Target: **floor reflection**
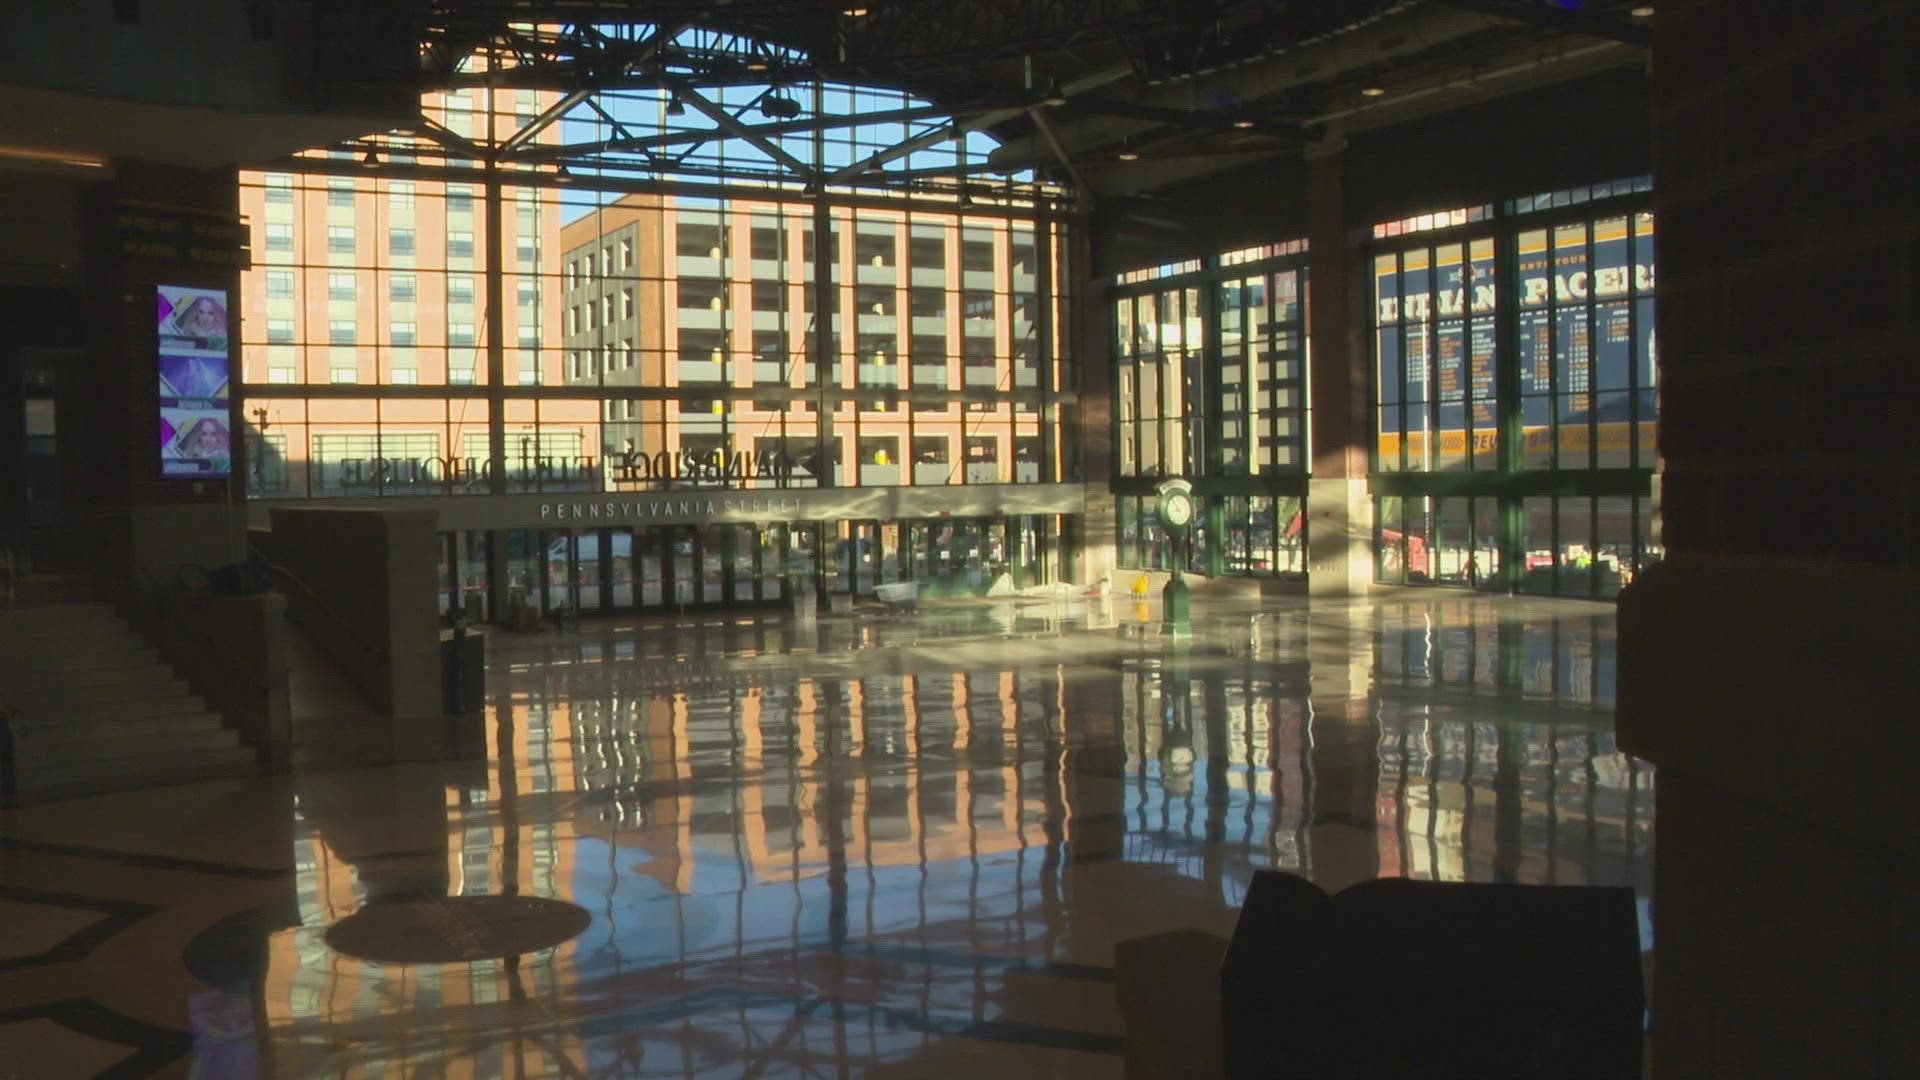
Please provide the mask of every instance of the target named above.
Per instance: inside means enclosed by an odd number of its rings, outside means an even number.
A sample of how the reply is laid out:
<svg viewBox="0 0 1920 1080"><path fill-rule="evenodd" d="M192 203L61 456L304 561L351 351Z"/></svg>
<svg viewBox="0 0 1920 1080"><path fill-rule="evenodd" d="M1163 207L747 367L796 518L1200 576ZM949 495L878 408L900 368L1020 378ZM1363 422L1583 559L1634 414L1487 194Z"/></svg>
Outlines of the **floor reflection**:
<svg viewBox="0 0 1920 1080"><path fill-rule="evenodd" d="M1048 1075L1118 1075L1120 1035L1110 984L1114 941L1185 925L1225 932L1253 871L1281 867L1336 889L1369 877L1650 886L1653 776L1612 741L1614 615L1599 606L1462 597L1315 611L1301 605L1203 615L1190 641L1163 639L1126 606L1057 602L976 605L799 629L765 617L658 625L607 624L492 642L488 710L464 732L465 760L301 776L296 814L297 924L270 937L262 1001L276 1071L304 1074L704 1076L883 1068L967 1072L993 1061ZM594 919L583 936L515 962L383 967L331 953L320 938L326 926L383 897L497 893L563 898Z"/></svg>

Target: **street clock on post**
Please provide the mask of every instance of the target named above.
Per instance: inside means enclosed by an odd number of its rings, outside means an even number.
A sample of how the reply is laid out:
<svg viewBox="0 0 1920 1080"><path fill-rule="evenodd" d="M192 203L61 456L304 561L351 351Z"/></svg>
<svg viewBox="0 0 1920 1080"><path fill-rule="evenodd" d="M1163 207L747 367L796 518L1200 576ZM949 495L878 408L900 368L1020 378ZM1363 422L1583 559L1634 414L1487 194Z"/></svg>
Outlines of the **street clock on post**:
<svg viewBox="0 0 1920 1080"><path fill-rule="evenodd" d="M1173 542L1174 551L1170 579L1163 593L1163 632L1170 634L1187 633L1189 626L1188 588L1182 577L1182 567L1185 562L1196 508L1190 482L1180 478L1164 480L1157 487L1157 517L1162 528Z"/></svg>

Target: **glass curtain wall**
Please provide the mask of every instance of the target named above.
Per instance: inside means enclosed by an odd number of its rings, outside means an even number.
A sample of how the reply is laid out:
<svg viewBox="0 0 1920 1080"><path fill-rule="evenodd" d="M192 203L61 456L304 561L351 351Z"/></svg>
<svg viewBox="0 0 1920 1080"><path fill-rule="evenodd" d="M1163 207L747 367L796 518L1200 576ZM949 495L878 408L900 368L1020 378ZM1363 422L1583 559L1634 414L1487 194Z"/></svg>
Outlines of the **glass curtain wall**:
<svg viewBox="0 0 1920 1080"><path fill-rule="evenodd" d="M1385 583L1442 584L1580 597L1611 596L1661 554L1655 537L1652 477L1655 471L1654 230L1648 183L1643 178L1410 218L1375 226L1372 248L1375 440L1372 485L1376 498L1376 577Z"/></svg>
<svg viewBox="0 0 1920 1080"><path fill-rule="evenodd" d="M1069 248L1049 193L1025 175L991 187L963 187L970 162L983 162L992 140L961 129L926 103L899 93L793 79L743 86L739 60L780 66L805 60L730 37L686 30L669 47L731 74L708 85L601 90L578 100L552 90L488 86L483 73L511 55L478 53L462 69L473 83L422 98L423 134L391 134L354 150L318 150L240 175L242 211L253 225L254 266L242 279L247 497L298 498L730 488L1007 484L1058 481L1071 468L1060 422L1073 406L1067 378ZM765 121L798 109L801 125L780 135L742 137L739 115ZM894 185L849 180L898 172Z"/></svg>
<svg viewBox="0 0 1920 1080"><path fill-rule="evenodd" d="M1195 483L1197 513L1188 568L1198 573L1272 576L1305 574L1304 500L1307 475L1307 352L1305 243L1297 241L1245 249L1122 275L1115 291L1115 477L1120 567L1166 570L1174 556L1155 518L1154 486L1163 478L1184 477Z"/></svg>

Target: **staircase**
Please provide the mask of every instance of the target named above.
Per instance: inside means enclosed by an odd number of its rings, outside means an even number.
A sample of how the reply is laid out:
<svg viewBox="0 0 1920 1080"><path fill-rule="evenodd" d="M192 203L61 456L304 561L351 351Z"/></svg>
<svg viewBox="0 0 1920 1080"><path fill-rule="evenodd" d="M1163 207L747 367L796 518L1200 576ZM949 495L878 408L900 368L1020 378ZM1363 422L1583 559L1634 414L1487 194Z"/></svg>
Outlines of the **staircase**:
<svg viewBox="0 0 1920 1080"><path fill-rule="evenodd" d="M0 610L0 710L13 709L17 798L23 800L167 783L250 775L257 771L256 756L205 704L107 604L72 598L48 599Z"/></svg>

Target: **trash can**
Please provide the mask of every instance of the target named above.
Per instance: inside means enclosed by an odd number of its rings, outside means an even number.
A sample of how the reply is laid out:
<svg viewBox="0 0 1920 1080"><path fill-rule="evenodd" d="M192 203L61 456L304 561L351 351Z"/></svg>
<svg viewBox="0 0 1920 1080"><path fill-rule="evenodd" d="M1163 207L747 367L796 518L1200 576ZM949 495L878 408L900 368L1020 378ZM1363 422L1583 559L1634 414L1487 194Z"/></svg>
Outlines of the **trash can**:
<svg viewBox="0 0 1920 1080"><path fill-rule="evenodd" d="M484 699L485 673L485 635L467 632L463 626L442 637L441 646L443 697L443 709L450 714L463 714L481 710Z"/></svg>

